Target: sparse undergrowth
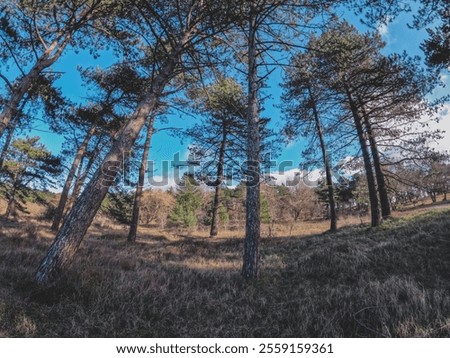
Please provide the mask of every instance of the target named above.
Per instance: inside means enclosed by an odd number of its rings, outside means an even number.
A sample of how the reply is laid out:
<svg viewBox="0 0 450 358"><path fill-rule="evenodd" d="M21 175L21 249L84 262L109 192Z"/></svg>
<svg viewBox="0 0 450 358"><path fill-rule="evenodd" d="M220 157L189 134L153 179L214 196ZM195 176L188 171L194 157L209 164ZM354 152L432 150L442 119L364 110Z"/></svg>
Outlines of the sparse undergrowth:
<svg viewBox="0 0 450 358"><path fill-rule="evenodd" d="M380 228L352 227L341 229L338 233L296 238L277 238L262 240L262 269L260 279L246 283L239 275L243 243L238 239L205 240L187 238L168 242L161 237L145 239L131 245L125 243L122 235L105 238L89 238L84 242L75 262L62 280L52 287L40 288L33 284L33 274L50 241L41 237L32 225L19 229L5 222L0 233L0 336L59 337L295 337L449 337L450 330L450 211L428 213L419 217L395 219L384 223Z"/></svg>

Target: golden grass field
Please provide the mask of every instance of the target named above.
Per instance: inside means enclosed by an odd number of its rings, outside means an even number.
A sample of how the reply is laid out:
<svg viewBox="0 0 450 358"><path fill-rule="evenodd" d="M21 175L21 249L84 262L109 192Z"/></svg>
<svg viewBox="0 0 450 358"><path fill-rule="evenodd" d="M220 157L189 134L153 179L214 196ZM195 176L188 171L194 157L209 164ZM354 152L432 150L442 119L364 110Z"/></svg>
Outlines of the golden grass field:
<svg viewBox="0 0 450 358"><path fill-rule="evenodd" d="M126 242L127 228L101 216L97 217L83 242L74 262L61 280L50 287L38 287L33 282L33 274L55 235L49 231L50 222L40 219L40 206L29 208L30 214L23 216L16 222L0 219L0 336L17 337L448 337L450 333L450 205L440 202L395 213L394 218L373 229L366 226L367 218L348 218L340 222L340 230L335 234L325 233L329 224L324 221L302 222L291 231L284 225L264 226L261 247L261 272L259 278L249 283L242 279L239 273L243 251L242 232L222 232L218 238L210 240L206 230L192 231L160 230L149 227L140 229L138 241L132 245Z"/></svg>

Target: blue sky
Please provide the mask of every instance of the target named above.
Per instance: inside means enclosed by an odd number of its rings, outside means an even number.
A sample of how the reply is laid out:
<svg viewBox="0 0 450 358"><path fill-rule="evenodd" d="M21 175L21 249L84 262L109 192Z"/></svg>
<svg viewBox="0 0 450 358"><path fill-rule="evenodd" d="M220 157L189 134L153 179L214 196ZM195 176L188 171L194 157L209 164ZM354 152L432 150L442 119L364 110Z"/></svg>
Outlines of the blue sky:
<svg viewBox="0 0 450 358"><path fill-rule="evenodd" d="M87 92L77 68L79 66L86 68L92 66L107 67L114 63L114 59L109 52L101 52L99 58L94 60L85 50L77 53L69 49L53 68L64 73L57 83L62 89L64 95L76 102L83 103ZM399 53L405 51L409 54L424 57L419 47L421 42L426 38L426 32L411 29L406 25L411 22L411 15L404 13L387 26L378 26L378 30L386 43L385 54L395 52ZM182 144L179 138L171 136L167 131L162 131L153 135L150 157L156 164L156 176L161 170L159 163L172 157L173 153L180 152L183 158L186 154L189 141L185 140ZM264 94L269 94L270 98L264 103L265 111L262 115L271 118L273 128L279 128L281 124L281 114L279 109L281 90L279 85L282 81L282 69L277 69L269 78ZM47 132L48 128L41 122L35 122L33 131L29 134L40 136L45 145L55 153L59 153L64 142L62 136ZM290 160L293 164L292 169L297 168L301 158L301 153L304 141L300 139L297 143L292 143L282 149L278 161ZM156 123L156 128L169 127L185 127L194 122L194 118L180 113L168 116L169 123ZM361 31L368 31L367 27L361 24L359 17L346 13L344 17ZM450 130L450 115L446 114L438 127ZM450 93L447 87L437 90L436 96ZM450 85L449 77L443 74L442 81ZM450 142L448 136L444 142L444 147ZM13 77L13 71L9 74Z"/></svg>

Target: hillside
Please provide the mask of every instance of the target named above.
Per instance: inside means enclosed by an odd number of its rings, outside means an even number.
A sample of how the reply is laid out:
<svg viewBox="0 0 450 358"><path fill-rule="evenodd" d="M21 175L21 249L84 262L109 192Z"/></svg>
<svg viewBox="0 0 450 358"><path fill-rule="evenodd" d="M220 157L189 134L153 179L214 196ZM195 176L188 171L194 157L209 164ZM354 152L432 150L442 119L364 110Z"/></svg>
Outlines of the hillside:
<svg viewBox="0 0 450 358"><path fill-rule="evenodd" d="M263 238L261 250L262 265L260 278L253 282L244 282L239 273L243 251L241 238L224 238L212 240L191 236L147 234L131 245L125 242L126 231L119 225L106 230L95 224L77 255L77 260L66 274L55 286L45 289L37 287L32 282L34 271L52 239L46 221L15 223L2 220L0 235L0 336L29 337L260 337L448 337L450 333L450 222L450 213L446 204L432 209L411 210L375 229L360 224L341 228L337 234Z"/></svg>

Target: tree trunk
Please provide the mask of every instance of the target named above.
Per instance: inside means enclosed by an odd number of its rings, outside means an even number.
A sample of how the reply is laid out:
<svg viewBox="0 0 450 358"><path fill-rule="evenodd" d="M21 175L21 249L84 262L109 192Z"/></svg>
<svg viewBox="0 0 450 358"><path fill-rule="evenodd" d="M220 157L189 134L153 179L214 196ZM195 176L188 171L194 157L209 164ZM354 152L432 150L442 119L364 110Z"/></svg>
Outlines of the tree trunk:
<svg viewBox="0 0 450 358"><path fill-rule="evenodd" d="M330 231L334 233L337 229L337 222L336 205L334 195L333 181L332 178L331 167L322 128L320 121L319 115L316 104L315 99L312 94L310 87L309 92L313 107L314 116L316 131L318 135L322 153L326 176L326 183L328 191L328 197L330 217Z"/></svg>
<svg viewBox="0 0 450 358"><path fill-rule="evenodd" d="M79 16L73 16L63 28L59 32L56 36L54 41L48 46L27 74L24 74L14 87L14 90L5 105L3 110L0 114L0 139L2 136L4 131L12 119L18 111L18 108L25 94L30 90L31 86L35 83L42 71L51 66L60 58L63 52L72 39L74 33L80 28L82 23L89 21L92 17L92 8L88 6L77 15Z"/></svg>
<svg viewBox="0 0 450 358"><path fill-rule="evenodd" d="M14 183L12 192L8 201L7 210L6 208L5 218L9 219L11 216L15 217L16 215L16 184Z"/></svg>
<svg viewBox="0 0 450 358"><path fill-rule="evenodd" d="M46 256L40 264L35 277L36 282L40 284L47 284L58 278L62 271L72 260L85 234L109 189L113 185L117 175L123 166L123 154L129 151L150 114L155 108L166 85L172 76L178 63L181 52L189 39L187 33L178 46L174 48L167 61L152 83L151 90L140 104L123 129L90 182L75 203L65 220ZM191 31L190 36L195 35Z"/></svg>
<svg viewBox="0 0 450 358"><path fill-rule="evenodd" d="M66 204L71 186L77 170L82 159L86 151L89 142L97 127L93 124L89 129L83 141L80 146L74 159L70 169L61 194L58 206L56 210L55 214L51 228L52 231L57 231L63 217Z"/></svg>
<svg viewBox="0 0 450 358"><path fill-rule="evenodd" d="M249 22L248 55L248 98L247 121L247 152L246 185L247 189L246 198L246 232L244 244L244 252L242 274L246 279L256 278L258 274L259 256L260 228L260 174L259 159L260 144L259 121L258 90L257 55L256 41L257 25L255 17L251 8L250 13Z"/></svg>
<svg viewBox="0 0 450 358"><path fill-rule="evenodd" d="M72 191L68 199L68 203L66 206L65 211L70 210L74 200L77 198L80 193L82 185L84 184L85 177L86 177L88 172L87 170L89 165L91 161L91 155L89 158L88 163L86 166L85 170L83 170L84 162L88 153L85 153L85 156L83 156L78 167L75 180Z"/></svg>
<svg viewBox="0 0 450 358"><path fill-rule="evenodd" d="M436 203L437 199L437 196L435 191L431 191L430 194L430 198L431 196L432 203Z"/></svg>
<svg viewBox="0 0 450 358"><path fill-rule="evenodd" d="M17 190L19 186L21 176L20 174L16 174L14 178L12 189L12 191L9 197L8 203L6 211L5 216L8 220L11 216L15 217L17 215L16 208L16 200Z"/></svg>
<svg viewBox="0 0 450 358"><path fill-rule="evenodd" d="M369 198L371 210L371 225L374 227L379 226L380 222L379 204L375 179L373 171L372 165L362 124L361 118L358 112L358 109L349 89L345 87L346 93L352 113L360 144L363 157L366 174L369 193Z"/></svg>
<svg viewBox="0 0 450 358"><path fill-rule="evenodd" d="M7 136L5 140L4 147L3 145L2 151L0 155L0 170L2 169L7 152L13 138L14 132L16 127L17 126L11 122L9 123L11 124L9 127Z"/></svg>
<svg viewBox="0 0 450 358"><path fill-rule="evenodd" d="M223 126L223 134L222 139L221 146L219 150L219 158L217 168L217 178L215 184L215 192L213 205L211 226L210 231L210 237L215 237L218 233L218 224L220 204L220 199L221 187L223 182L224 166L225 155L227 135L225 126Z"/></svg>
<svg viewBox="0 0 450 358"><path fill-rule="evenodd" d="M70 202L68 206L68 210L70 210L75 201L78 197L91 169L94 164L96 159L102 148L100 145L102 139L103 138L99 137L95 145L95 150L89 155L89 159L84 171L85 172L81 172L83 167L79 166L79 169L72 193L70 198Z"/></svg>
<svg viewBox="0 0 450 358"><path fill-rule="evenodd" d="M5 218L8 219L12 216L15 217L16 215L16 207L15 194L12 194L11 198L9 199L5 215Z"/></svg>
<svg viewBox="0 0 450 358"><path fill-rule="evenodd" d="M360 101L365 126L369 140L370 145L372 154L375 172L378 187L378 191L380 199L382 218L385 219L389 218L391 215L391 211L385 178L381 165L381 161L377 143L373 131L372 126L362 103L362 101Z"/></svg>
<svg viewBox="0 0 450 358"><path fill-rule="evenodd" d="M132 218L129 232L128 236L127 241L132 242L136 241L137 231L139 223L139 217L140 207L142 199L143 190L145 179L145 175L147 168L147 164L153 130L155 115L153 114L150 118L148 125L146 137L143 152L140 169L139 170L139 176L133 206Z"/></svg>
<svg viewBox="0 0 450 358"><path fill-rule="evenodd" d="M53 65L60 56L65 45L61 48L57 50L55 55L51 56L52 52L55 51L57 44L55 42L45 51L28 73L22 77L14 88L14 90L5 105L3 110L0 114L0 139L12 119L17 113L22 99L36 81L43 70Z"/></svg>

